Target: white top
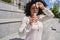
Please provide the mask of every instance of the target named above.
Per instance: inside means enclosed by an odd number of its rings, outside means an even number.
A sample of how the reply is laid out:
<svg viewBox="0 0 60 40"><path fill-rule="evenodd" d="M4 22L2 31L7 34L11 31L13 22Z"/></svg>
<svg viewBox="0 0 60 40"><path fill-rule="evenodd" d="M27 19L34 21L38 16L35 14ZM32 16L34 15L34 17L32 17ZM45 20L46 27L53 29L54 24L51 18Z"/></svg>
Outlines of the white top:
<svg viewBox="0 0 60 40"><path fill-rule="evenodd" d="M24 38L25 36L24 36L26 33L23 32L23 30L26 32L29 32L31 29L39 29L39 28L43 28L43 23L42 22L48 19L50 19L50 18L54 17L54 14L49 9L46 8L44 10L42 10L46 15L45 16L42 16L40 15L40 16L38 16L40 20L37 22L37 25L34 24L32 25L29 24L29 17L25 16L22 21L22 25L20 26L19 31L20 33L23 33L20 35L21 36L21 38ZM23 35L24 37L22 37L21 35ZM38 27L37 27L38 26ZM24 30L25 29L25 30Z"/></svg>

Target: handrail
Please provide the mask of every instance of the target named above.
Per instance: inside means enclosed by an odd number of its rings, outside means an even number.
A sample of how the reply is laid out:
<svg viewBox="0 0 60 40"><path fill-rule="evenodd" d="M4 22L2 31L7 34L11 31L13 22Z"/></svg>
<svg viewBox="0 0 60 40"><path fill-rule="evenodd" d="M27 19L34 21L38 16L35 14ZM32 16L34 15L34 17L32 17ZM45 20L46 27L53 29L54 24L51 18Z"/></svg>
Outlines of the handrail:
<svg viewBox="0 0 60 40"><path fill-rule="evenodd" d="M25 12L14 11L2 9L0 9L0 11L5 11L10 12L19 13L23 13Z"/></svg>
<svg viewBox="0 0 60 40"><path fill-rule="evenodd" d="M12 21L10 22L4 22L0 23L0 25L3 24L7 24L12 23L23 22L21 21Z"/></svg>
<svg viewBox="0 0 60 40"><path fill-rule="evenodd" d="M14 19L0 19L0 24L2 24L13 23L21 22L22 20L19 19L21 18L15 18L17 19L12 18Z"/></svg>

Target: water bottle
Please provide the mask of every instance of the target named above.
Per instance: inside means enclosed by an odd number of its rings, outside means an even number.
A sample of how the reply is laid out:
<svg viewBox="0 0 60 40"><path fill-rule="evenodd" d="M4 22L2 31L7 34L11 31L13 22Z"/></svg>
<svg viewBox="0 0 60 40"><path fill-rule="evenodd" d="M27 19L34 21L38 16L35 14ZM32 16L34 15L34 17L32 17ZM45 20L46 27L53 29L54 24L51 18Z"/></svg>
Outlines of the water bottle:
<svg viewBox="0 0 60 40"><path fill-rule="evenodd" d="M37 25L38 27L37 23L38 24L37 22L33 22L32 25L33 30L34 29L38 29ZM37 13L34 13L34 16L37 16Z"/></svg>

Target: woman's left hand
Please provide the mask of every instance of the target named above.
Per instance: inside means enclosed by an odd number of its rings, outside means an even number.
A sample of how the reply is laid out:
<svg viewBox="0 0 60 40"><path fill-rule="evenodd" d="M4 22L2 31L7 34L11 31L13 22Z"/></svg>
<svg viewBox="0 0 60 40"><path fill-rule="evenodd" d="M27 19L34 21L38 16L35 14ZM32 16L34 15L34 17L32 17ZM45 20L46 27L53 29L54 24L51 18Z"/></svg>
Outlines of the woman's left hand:
<svg viewBox="0 0 60 40"><path fill-rule="evenodd" d="M38 5L39 8L43 10L44 9L45 9L44 5L42 4L44 3L38 2L35 4Z"/></svg>

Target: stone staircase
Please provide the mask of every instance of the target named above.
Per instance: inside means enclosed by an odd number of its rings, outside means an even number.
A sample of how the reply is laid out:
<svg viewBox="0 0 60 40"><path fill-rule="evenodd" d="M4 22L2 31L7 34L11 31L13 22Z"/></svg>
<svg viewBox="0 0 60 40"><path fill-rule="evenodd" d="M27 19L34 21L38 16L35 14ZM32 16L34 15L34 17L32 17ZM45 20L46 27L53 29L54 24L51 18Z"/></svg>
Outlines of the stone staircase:
<svg viewBox="0 0 60 40"><path fill-rule="evenodd" d="M0 2L0 40L21 40L19 37L18 31L19 32L18 30L21 24L21 20L22 20L24 16L23 12L24 14L24 11L20 10L16 7L6 3ZM44 22L43 21L44 26L43 33L42 40L60 40L60 19L59 19L53 18L55 19L50 19Z"/></svg>

